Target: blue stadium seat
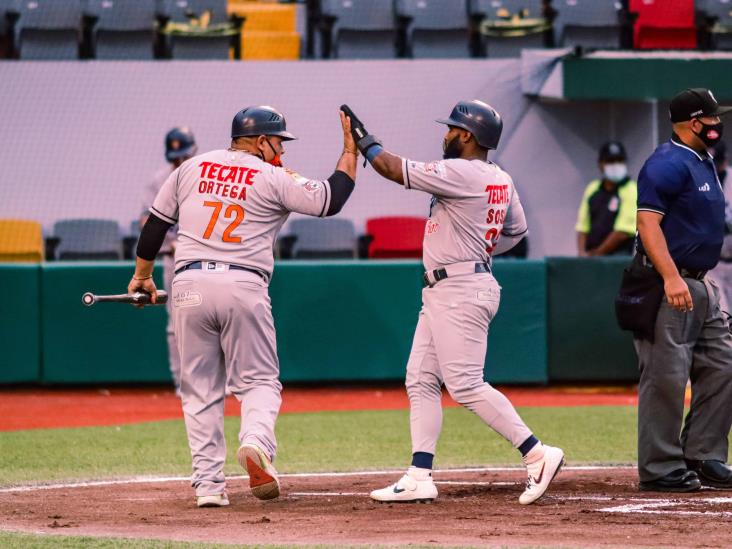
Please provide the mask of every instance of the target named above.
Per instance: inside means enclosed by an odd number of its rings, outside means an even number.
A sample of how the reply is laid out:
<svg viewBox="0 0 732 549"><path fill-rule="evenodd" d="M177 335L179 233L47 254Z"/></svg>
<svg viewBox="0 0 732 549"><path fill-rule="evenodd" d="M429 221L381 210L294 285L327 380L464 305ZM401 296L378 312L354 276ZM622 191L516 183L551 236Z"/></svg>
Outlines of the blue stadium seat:
<svg viewBox="0 0 732 549"><path fill-rule="evenodd" d="M173 59L228 59L231 42L231 37L172 36L169 45ZM211 25L228 22L227 0L163 0L162 15L169 17L171 22L182 23L187 23L191 16L197 18L205 12L209 12Z"/></svg>
<svg viewBox="0 0 732 549"><path fill-rule="evenodd" d="M63 260L113 260L122 259L120 232L118 222L111 220L89 219L72 219L59 221L54 224L54 236L60 240L57 250L57 258Z"/></svg>
<svg viewBox="0 0 732 549"><path fill-rule="evenodd" d="M96 59L115 60L142 60L154 58L155 22L157 9L156 0L87 0L87 11L88 15L98 18L93 33L94 50Z"/></svg>
<svg viewBox="0 0 732 549"><path fill-rule="evenodd" d="M408 56L416 58L456 58L469 56L468 8L466 0L451 0L447 2L443 0L396 0L396 12L398 17L408 18L406 46Z"/></svg>
<svg viewBox="0 0 732 549"><path fill-rule="evenodd" d="M355 228L351 220L345 219L297 219L292 221L289 227L289 233L296 238L293 247L292 254L294 258L303 259L318 259L351 258L357 257L357 242Z"/></svg>
<svg viewBox="0 0 732 549"><path fill-rule="evenodd" d="M715 18L717 24L728 29L732 29L732 3L728 0L696 0L696 9L705 13L707 16ZM721 50L732 50L732 33L728 32L712 32L714 48Z"/></svg>
<svg viewBox="0 0 732 549"><path fill-rule="evenodd" d="M321 7L321 14L326 20L330 19L334 23L329 30L329 38L331 45L331 57L339 58L362 59L396 58L396 43L397 35L394 15L393 0L322 0Z"/></svg>
<svg viewBox="0 0 732 549"><path fill-rule="evenodd" d="M20 16L16 29L16 45L21 59L36 60L65 60L78 59L81 30L81 0L20 0L17 5Z"/></svg>
<svg viewBox="0 0 732 549"><path fill-rule="evenodd" d="M471 0L469 8L472 16L477 16L489 20L502 20L505 12L511 17L520 14L523 19L539 19L543 18L542 5L542 0ZM522 36L482 36L482 44L488 57L497 58L520 57L522 49L537 48L544 48L544 36L541 32Z"/></svg>
<svg viewBox="0 0 732 549"><path fill-rule="evenodd" d="M621 4L616 0L553 0L552 5L557 12L555 27L558 45L565 47L581 46L585 48L608 49L618 49L620 45L621 32L620 13Z"/></svg>

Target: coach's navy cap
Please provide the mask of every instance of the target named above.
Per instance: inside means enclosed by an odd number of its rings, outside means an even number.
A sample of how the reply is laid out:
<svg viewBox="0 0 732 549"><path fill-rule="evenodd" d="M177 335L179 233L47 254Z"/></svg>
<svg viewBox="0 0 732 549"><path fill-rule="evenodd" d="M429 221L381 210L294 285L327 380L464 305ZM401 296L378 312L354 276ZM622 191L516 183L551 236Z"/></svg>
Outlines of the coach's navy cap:
<svg viewBox="0 0 732 549"><path fill-rule="evenodd" d="M673 123L681 122L701 117L709 117L720 116L732 111L732 107L724 106L720 106L711 91L705 88L688 88L679 93L671 100L670 107L670 118Z"/></svg>
<svg viewBox="0 0 732 549"><path fill-rule="evenodd" d="M604 144L599 151L599 161L609 163L613 162L624 161L628 158L624 147L622 143L618 141L611 141Z"/></svg>

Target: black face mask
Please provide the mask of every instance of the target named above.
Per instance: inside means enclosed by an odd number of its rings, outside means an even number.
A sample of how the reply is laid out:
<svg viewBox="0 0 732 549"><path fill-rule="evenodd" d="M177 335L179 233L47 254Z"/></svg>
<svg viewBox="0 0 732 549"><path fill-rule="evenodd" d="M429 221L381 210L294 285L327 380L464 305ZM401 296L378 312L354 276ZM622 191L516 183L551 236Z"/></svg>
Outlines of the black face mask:
<svg viewBox="0 0 732 549"><path fill-rule="evenodd" d="M448 142L443 140L443 159L451 159L460 158L462 152L462 148L459 141L459 136L456 136Z"/></svg>
<svg viewBox="0 0 732 549"><path fill-rule="evenodd" d="M699 120L703 127L700 133L694 134L697 135L707 147L712 147L720 141L723 134L724 124L720 122L716 124L705 124Z"/></svg>

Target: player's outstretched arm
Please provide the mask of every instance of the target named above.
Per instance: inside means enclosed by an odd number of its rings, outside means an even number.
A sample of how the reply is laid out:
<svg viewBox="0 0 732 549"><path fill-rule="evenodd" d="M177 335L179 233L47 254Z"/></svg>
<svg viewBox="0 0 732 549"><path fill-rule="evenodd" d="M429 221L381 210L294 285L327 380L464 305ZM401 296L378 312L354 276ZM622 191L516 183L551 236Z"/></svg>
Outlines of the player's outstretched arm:
<svg viewBox="0 0 732 549"><path fill-rule="evenodd" d="M403 185L402 163L403 159L399 156L391 153L384 149L380 140L367 132L363 124L360 120L347 105L342 105L341 109L350 119L352 135L358 149L381 176Z"/></svg>
<svg viewBox="0 0 732 549"><path fill-rule="evenodd" d="M143 291L149 293L153 304L157 302L157 290L152 278L154 266L154 260L161 247L167 232L172 224L151 213L142 229L137 248L137 255L135 272L128 286L128 293L131 294L139 291Z"/></svg>

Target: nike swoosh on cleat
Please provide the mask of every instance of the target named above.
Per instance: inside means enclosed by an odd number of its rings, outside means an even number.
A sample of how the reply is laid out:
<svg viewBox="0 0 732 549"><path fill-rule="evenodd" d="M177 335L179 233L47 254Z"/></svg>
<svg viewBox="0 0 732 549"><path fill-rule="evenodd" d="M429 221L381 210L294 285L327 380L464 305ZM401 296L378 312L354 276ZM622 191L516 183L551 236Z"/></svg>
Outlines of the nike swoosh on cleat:
<svg viewBox="0 0 732 549"><path fill-rule="evenodd" d="M395 486L393 490L393 492L397 494L406 491L406 489L402 488L401 489L396 486Z"/></svg>
<svg viewBox="0 0 732 549"><path fill-rule="evenodd" d="M540 472L540 476L539 474L538 478L534 477L532 478L532 482L536 484L540 484L543 477L543 476L546 463L544 463Z"/></svg>

